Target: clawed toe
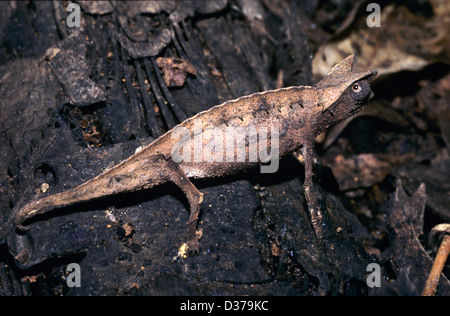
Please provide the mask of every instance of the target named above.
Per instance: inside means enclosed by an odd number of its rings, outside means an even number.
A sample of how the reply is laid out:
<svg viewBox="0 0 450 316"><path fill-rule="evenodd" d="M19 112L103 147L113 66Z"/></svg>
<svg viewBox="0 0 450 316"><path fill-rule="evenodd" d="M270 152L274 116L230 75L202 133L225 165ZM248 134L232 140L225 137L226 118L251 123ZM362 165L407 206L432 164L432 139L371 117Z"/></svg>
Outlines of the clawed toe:
<svg viewBox="0 0 450 316"><path fill-rule="evenodd" d="M203 234L203 231L201 230L197 230L196 232L195 230L195 235L189 239L186 243L187 247L187 251L189 255L193 256L194 255L199 254L199 241L201 238Z"/></svg>
<svg viewBox="0 0 450 316"><path fill-rule="evenodd" d="M178 251L177 255L173 258L173 261L176 262L188 256L193 256L197 254L199 254L199 241L203 234L202 230L198 230L200 231L195 231L195 235L186 242L182 244Z"/></svg>
<svg viewBox="0 0 450 316"><path fill-rule="evenodd" d="M196 239L186 242L187 247L187 251L188 255L193 256L199 254L199 240L197 239Z"/></svg>

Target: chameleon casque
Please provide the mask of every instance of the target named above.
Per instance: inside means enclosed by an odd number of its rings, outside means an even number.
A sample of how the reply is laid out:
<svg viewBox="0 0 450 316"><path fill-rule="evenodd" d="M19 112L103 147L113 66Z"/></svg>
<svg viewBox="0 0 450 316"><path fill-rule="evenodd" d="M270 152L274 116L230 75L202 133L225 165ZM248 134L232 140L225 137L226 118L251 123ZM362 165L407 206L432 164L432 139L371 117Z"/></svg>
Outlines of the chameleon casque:
<svg viewBox="0 0 450 316"><path fill-rule="evenodd" d="M256 93L226 102L199 113L179 124L193 133L195 120L202 123L202 132L212 128L245 127L254 126L277 127L279 131L279 157L301 148L304 157L305 169L304 189L312 225L318 238L322 237L321 213L312 179L313 173L313 154L315 137L333 125L353 115L362 109L374 95L370 87L370 82L378 73L374 70L356 72L356 55L350 55L332 68L326 76L313 86L295 86ZM121 193L151 188L168 181L175 183L186 194L190 207L190 215L187 225L185 245L190 253L198 253L201 232L197 231L197 222L203 195L188 178L206 178L223 176L264 162L261 161L227 162L175 162L171 155L179 139L173 139L173 128L132 156L94 178L72 189L32 201L24 206L13 209L8 220L9 232L2 232L14 236L13 246L9 246L17 261L26 261L26 254L18 251L17 238L26 234L28 222L39 220L36 216L75 204ZM208 140L204 140L200 146L208 147ZM250 147L246 144L247 153Z"/></svg>

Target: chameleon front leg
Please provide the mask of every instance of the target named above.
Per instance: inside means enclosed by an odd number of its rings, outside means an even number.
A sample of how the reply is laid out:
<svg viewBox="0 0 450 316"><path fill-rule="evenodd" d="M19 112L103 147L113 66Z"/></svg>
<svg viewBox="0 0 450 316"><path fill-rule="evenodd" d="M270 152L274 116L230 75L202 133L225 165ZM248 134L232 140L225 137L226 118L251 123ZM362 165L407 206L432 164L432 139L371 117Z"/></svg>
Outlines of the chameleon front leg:
<svg viewBox="0 0 450 316"><path fill-rule="evenodd" d="M318 201L319 191L313 183L313 163L314 143L313 139L308 139L303 142L302 153L304 158L305 170L304 190L311 221L317 238L322 239L323 235L322 226L322 220L323 218L320 206Z"/></svg>

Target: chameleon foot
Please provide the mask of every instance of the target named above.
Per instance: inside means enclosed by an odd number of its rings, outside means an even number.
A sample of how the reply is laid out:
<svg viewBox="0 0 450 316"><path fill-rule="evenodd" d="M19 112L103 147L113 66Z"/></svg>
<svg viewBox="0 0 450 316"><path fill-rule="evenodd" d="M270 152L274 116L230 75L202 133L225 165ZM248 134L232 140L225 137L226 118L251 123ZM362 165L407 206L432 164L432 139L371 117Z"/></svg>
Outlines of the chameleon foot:
<svg viewBox="0 0 450 316"><path fill-rule="evenodd" d="M201 238L203 234L203 230L199 230L195 232L195 236L189 240L185 243L187 246L187 251L189 255L194 255L199 254L199 241Z"/></svg>
<svg viewBox="0 0 450 316"><path fill-rule="evenodd" d="M181 245L176 256L172 259L173 262L177 262L184 258L187 258L188 255L194 255L199 253L199 241L201 238L203 234L202 230L200 230L195 232L195 236L191 239Z"/></svg>

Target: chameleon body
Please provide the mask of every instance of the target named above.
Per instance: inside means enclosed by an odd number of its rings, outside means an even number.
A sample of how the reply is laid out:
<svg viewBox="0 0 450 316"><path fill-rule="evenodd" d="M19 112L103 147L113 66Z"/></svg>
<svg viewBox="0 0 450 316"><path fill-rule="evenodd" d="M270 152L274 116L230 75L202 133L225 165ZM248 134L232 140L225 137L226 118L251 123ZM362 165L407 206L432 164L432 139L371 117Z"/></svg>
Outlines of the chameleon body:
<svg viewBox="0 0 450 316"><path fill-rule="evenodd" d="M312 224L318 237L322 235L320 222L321 217L312 180L312 164L313 148L315 137L331 126L358 112L373 96L369 83L377 73L375 70L360 72L355 71L356 55L351 55L332 68L326 77L313 86L296 86L257 93L226 102L199 113L178 125L194 133L195 124L201 124L201 134L212 128L224 130L231 127L277 127L279 134L279 155L281 156L298 149L302 148L305 164L305 178L304 187ZM31 221L33 217L74 204L126 192L149 188L171 181L181 188L189 201L190 209L190 217L187 224L186 245L190 252L198 252L201 234L197 230L197 222L203 195L188 178L199 178L220 177L260 163L263 161L225 162L187 161L175 162L172 156L174 146L180 145L180 139L175 138L172 129L132 156L94 178L72 189L33 201L21 208L13 210L10 217L10 224L16 234L23 234L27 230L26 223ZM204 138L200 144L204 148L210 145L208 138ZM185 145L195 147L193 137ZM245 148L248 154L250 148L248 143Z"/></svg>

